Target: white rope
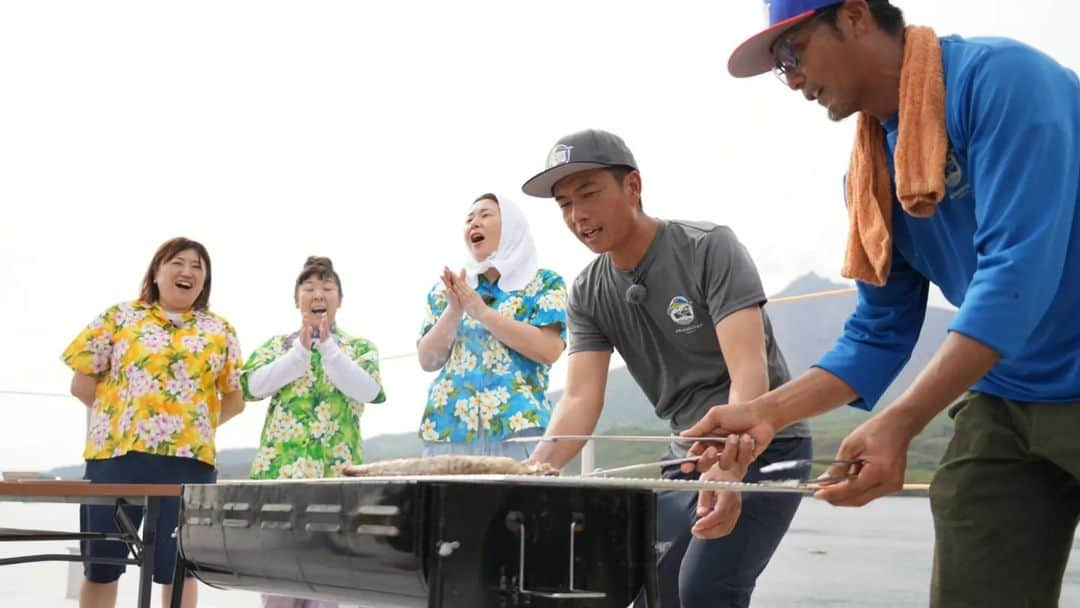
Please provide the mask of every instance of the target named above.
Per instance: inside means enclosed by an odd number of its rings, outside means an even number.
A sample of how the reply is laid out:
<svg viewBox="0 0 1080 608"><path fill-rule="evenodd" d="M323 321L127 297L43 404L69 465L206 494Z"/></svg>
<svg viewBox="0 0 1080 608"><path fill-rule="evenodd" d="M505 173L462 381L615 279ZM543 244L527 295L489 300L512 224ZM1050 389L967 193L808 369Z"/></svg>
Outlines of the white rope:
<svg viewBox="0 0 1080 608"><path fill-rule="evenodd" d="M836 296L854 293L858 290L854 287L832 290L775 298L768 300L768 304L778 304Z"/></svg>

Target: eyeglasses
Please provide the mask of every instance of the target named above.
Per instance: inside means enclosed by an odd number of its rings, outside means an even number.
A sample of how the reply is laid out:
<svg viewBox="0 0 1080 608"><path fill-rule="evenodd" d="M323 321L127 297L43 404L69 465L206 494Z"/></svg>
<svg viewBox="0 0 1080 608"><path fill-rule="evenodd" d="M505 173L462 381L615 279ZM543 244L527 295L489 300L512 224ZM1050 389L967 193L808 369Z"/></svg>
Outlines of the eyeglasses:
<svg viewBox="0 0 1080 608"><path fill-rule="evenodd" d="M775 47L775 60L773 73L785 86L789 86L789 75L800 66L800 58L792 46L792 42L797 35L820 17L820 12L809 19L800 24L796 25L784 35L782 39Z"/></svg>
<svg viewBox="0 0 1080 608"><path fill-rule="evenodd" d="M799 57L791 47L791 37L788 37L780 43L775 52L775 61L773 71L774 75L786 86L790 86L788 80L789 74L798 68L799 64Z"/></svg>

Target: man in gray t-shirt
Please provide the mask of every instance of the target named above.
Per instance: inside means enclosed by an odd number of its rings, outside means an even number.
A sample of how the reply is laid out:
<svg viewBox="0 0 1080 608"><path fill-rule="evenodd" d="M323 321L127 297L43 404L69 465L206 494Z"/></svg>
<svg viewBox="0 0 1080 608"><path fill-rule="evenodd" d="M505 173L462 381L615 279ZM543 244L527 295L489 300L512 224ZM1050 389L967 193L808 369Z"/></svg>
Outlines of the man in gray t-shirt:
<svg viewBox="0 0 1080 608"><path fill-rule="evenodd" d="M712 406L749 400L789 380L789 373L762 307L766 300L757 272L747 252L729 228L706 223L657 220L645 214L641 204L641 177L632 154L620 138L604 131L585 131L562 138L550 152L546 169L522 186L527 195L556 198L568 228L598 257L574 280L568 310L570 352L567 385L546 433L551 434L589 434L594 430L603 405L608 366L614 348L661 417L677 432L695 424ZM693 492L666 492L658 497L658 536L671 544L659 561L661 606L748 606L754 585L789 525L800 500L795 495L703 493L701 503ZM811 456L808 427L799 423L782 431L770 447L752 463L753 445L746 436L731 436L723 449L724 464L742 464L747 481L759 480L762 464ZM581 443L541 442L531 459L562 467L582 448ZM704 478L737 480L738 475L714 467ZM667 478L696 478L698 473L685 473L671 466L662 471ZM686 446L672 445L672 456L684 454Z"/></svg>
<svg viewBox="0 0 1080 608"><path fill-rule="evenodd" d="M729 228L708 223L657 220L656 234L635 269L619 269L608 255L599 256L577 276L571 289L568 315L571 332L570 352L618 350L632 376L653 405L659 418L669 420L672 430L677 433L696 423L712 405L728 403L732 379L714 327L733 313L746 309L757 310L767 301L753 261ZM768 387L773 388L791 379L784 358L775 342L767 316L762 312L764 339L763 352L767 365ZM778 436L809 437L807 425L800 423L782 431ZM627 303L626 292L632 289L638 294L633 303Z"/></svg>

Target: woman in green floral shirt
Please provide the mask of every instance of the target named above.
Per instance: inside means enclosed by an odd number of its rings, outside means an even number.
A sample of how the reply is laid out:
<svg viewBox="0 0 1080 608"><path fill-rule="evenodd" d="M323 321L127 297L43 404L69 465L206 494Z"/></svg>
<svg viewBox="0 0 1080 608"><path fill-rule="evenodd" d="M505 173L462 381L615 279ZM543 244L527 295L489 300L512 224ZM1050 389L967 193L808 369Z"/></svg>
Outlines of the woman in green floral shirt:
<svg viewBox="0 0 1080 608"><path fill-rule="evenodd" d="M360 430L359 419L365 403L379 403L385 401L379 378L378 354L375 345L366 339L350 336L336 326L335 317L342 295L340 278L327 257L309 257L296 281L294 299L301 316L301 328L292 334L275 336L254 351L244 367L241 378L245 399L251 401L272 397L261 439L250 473L253 479L316 478L338 476L344 467L361 462Z"/></svg>
<svg viewBox="0 0 1080 608"><path fill-rule="evenodd" d="M309 257L295 283L294 299L301 316L301 328L292 334L275 336L255 351L244 367L241 379L245 400L256 401L272 396L258 449L249 474L252 479L322 478L341 475L343 468L362 462L359 420L365 403L379 403L385 401L379 378L378 354L374 344L365 339L348 335L335 325L335 316L342 299L341 281L328 257ZM337 604L276 596L263 595L265 608L330 608Z"/></svg>

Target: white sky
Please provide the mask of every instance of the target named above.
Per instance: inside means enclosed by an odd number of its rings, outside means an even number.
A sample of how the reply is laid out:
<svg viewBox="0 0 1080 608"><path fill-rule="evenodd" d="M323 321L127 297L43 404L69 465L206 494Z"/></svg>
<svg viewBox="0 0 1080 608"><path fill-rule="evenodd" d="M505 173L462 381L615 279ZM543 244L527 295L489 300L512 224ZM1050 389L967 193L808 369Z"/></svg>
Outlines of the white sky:
<svg viewBox="0 0 1080 608"><path fill-rule="evenodd" d="M84 324L110 304L135 297L142 272L159 242L180 233L206 243L214 263L213 309L235 324L246 354L272 334L293 330L297 320L291 297L292 282L307 254L330 255L344 280L345 302L338 321L346 331L374 339L384 356L411 353L427 293L443 264L459 264L462 218L472 198L485 191L506 192L524 205L545 265L571 279L591 257L565 228L552 201L524 198L518 187L541 167L553 141L571 131L597 126L622 134L643 169L645 209L657 216L708 220L731 225L753 253L769 293L809 270L837 279L846 225L839 189L854 124L830 124L820 108L787 91L771 76L737 82L724 69L730 49L762 24L761 0L484 2L258 2L5 2L0 9L0 390L66 393L69 375L57 356ZM1072 0L899 0L910 22L933 25L941 33L1013 36L1037 46L1072 68L1080 67L1080 4ZM0 469L41 468L80 461L85 409L73 399L0 394ZM387 403L367 408L364 436L415 429L431 377L408 356L383 362ZM220 448L256 445L265 409L261 403L218 431ZM563 384L564 366L553 373L553 387Z"/></svg>

